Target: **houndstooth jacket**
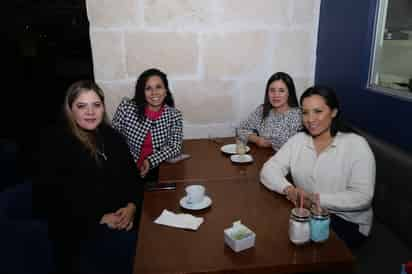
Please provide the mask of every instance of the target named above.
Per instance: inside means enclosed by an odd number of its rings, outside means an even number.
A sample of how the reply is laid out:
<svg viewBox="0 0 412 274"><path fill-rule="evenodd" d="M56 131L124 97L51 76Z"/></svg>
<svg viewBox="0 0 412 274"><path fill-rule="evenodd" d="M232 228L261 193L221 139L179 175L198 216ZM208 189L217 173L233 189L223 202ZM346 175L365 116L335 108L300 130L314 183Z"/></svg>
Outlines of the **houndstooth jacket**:
<svg viewBox="0 0 412 274"><path fill-rule="evenodd" d="M132 99L123 99L115 113L112 122L112 126L124 136L135 161L139 159L141 147L149 131L151 132L153 147L153 152L148 158L150 164L150 168L156 167L163 161L176 156L181 152L183 136L183 120L181 112L175 108L165 105L164 110L160 118L153 121L147 118L142 122L138 121L137 111L137 107L135 103Z"/></svg>

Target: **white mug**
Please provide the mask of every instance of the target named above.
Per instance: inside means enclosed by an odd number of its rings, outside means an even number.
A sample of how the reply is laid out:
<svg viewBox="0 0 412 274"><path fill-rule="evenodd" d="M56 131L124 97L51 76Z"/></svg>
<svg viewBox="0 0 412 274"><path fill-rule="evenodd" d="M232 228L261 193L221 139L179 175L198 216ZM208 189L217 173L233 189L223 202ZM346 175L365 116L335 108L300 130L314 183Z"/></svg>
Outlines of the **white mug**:
<svg viewBox="0 0 412 274"><path fill-rule="evenodd" d="M187 194L187 198L186 200L188 204L196 204L202 202L204 198L205 194L205 187L201 185L190 185L185 188Z"/></svg>

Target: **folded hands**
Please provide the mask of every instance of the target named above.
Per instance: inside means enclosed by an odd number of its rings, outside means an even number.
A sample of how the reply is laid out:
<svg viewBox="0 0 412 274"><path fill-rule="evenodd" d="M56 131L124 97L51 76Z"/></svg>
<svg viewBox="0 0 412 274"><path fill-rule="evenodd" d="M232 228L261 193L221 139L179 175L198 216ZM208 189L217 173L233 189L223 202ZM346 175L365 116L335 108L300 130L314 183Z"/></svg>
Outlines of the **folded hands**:
<svg viewBox="0 0 412 274"><path fill-rule="evenodd" d="M128 203L126 207L123 207L119 209L115 212L110 213L106 213L100 220L100 224L106 224L110 229L124 230L128 231L132 229L133 227L133 223L136 210L136 206L132 203Z"/></svg>

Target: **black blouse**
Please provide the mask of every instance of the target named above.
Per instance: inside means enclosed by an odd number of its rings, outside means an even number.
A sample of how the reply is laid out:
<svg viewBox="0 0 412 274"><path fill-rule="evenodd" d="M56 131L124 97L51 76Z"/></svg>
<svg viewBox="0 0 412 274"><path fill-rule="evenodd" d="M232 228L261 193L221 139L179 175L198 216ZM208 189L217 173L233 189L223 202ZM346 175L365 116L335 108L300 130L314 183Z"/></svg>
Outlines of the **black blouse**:
<svg viewBox="0 0 412 274"><path fill-rule="evenodd" d="M51 220L68 225L88 225L93 226L98 224L103 215L107 213L112 213L131 202L136 205L136 219L140 218L140 213L143 197L143 186L136 166L123 137L109 126L102 126L98 129L99 139L99 147L106 157L99 156L99 164L78 140L65 129L55 130L42 138L39 154L40 158L39 175L35 190L35 201L37 201L37 208L44 211Z"/></svg>

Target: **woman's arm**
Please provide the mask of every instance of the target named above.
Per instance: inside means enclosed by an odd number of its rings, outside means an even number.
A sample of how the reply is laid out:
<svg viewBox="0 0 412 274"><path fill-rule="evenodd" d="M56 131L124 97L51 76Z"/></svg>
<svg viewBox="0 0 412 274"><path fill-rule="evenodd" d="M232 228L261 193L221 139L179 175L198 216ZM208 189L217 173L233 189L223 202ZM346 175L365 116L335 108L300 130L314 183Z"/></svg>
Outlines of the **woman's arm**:
<svg viewBox="0 0 412 274"><path fill-rule="evenodd" d="M285 122L285 125L280 128L285 129L280 132L278 132L277 136L273 136L272 141L272 146L274 150L279 150L279 148L283 146L286 142L300 130L302 129L302 118L301 113L299 109L291 109Z"/></svg>
<svg viewBox="0 0 412 274"><path fill-rule="evenodd" d="M263 107L262 105L258 107L248 116L248 118L240 123L239 128L241 130L245 132L244 134L247 134L247 138L250 142L254 143L260 147L269 147L271 146L271 142L263 137L257 135L259 125L262 123Z"/></svg>
<svg viewBox="0 0 412 274"><path fill-rule="evenodd" d="M293 147L297 145L295 141L301 141L296 138L292 138L272 157L265 163L261 171L260 176L261 183L265 185L269 189L278 193L287 195L290 188L287 187L294 187L285 177L290 171L292 159Z"/></svg>
<svg viewBox="0 0 412 274"><path fill-rule="evenodd" d="M90 201L90 197L86 196L90 187L88 184L93 177L88 174L83 173L82 167L85 163L78 157L80 155L88 158L88 154L77 143L72 141L72 137L68 136L66 131L59 130L57 134L54 132L47 137L43 139L40 152L40 175L38 179L43 189L48 191L44 196L45 200L43 203L47 204L47 215L51 218L64 219L68 219L72 216L78 217L98 222L100 218L104 213L101 205L98 200Z"/></svg>
<svg viewBox="0 0 412 274"><path fill-rule="evenodd" d="M127 99L123 99L117 108L112 119L112 127L115 129L119 132L123 134L125 129L124 126L125 114L125 110L127 102Z"/></svg>
<svg viewBox="0 0 412 274"><path fill-rule="evenodd" d="M118 200L120 204L125 205L112 212L106 212L101 218L100 223L106 223L110 228L124 230L122 229L130 230L133 226L135 218L139 218L143 200L143 183L138 175L138 171L129 150L127 145L120 134L114 131L112 147L115 147L117 158L113 163L115 166L116 176L119 180L115 183L116 191L113 192L113 198Z"/></svg>
<svg viewBox="0 0 412 274"><path fill-rule="evenodd" d="M256 144L257 146L262 147L271 147L272 145L271 140L267 139L263 137L258 136L256 133L253 133L248 135L248 141L249 141Z"/></svg>
<svg viewBox="0 0 412 274"><path fill-rule="evenodd" d="M166 144L158 150L155 151L147 158L150 164L150 168L156 167L162 162L168 159L176 156L181 153L182 144L183 140L183 118L181 112L176 110L175 114L174 114L169 125L170 129L170 134L166 132L163 134L168 134L168 139Z"/></svg>
<svg viewBox="0 0 412 274"><path fill-rule="evenodd" d="M320 200L321 206L334 210L343 211L356 211L365 209L370 207L373 198L375 181L375 173L376 169L374 156L369 146L365 140L362 138L357 142L351 142L344 147L352 152L347 154L352 157L346 161L350 161L351 170L348 179L349 183L344 191L331 194L325 193L320 193Z"/></svg>
<svg viewBox="0 0 412 274"><path fill-rule="evenodd" d="M135 205L137 212L139 212L142 204L143 196L143 182L140 176L139 177L139 172L127 145L120 134L115 135L117 146L116 144L116 149L118 152L119 158L117 162L118 176L121 180L122 183L118 185L121 189L120 193L123 204L126 205L129 203L133 203Z"/></svg>
<svg viewBox="0 0 412 274"><path fill-rule="evenodd" d="M261 122L262 116L263 107L259 106L251 113L249 115L246 120L242 121L239 125L239 129L247 133L249 138L251 135L257 136L257 128L260 122ZM249 139L249 141L253 142L254 141Z"/></svg>

